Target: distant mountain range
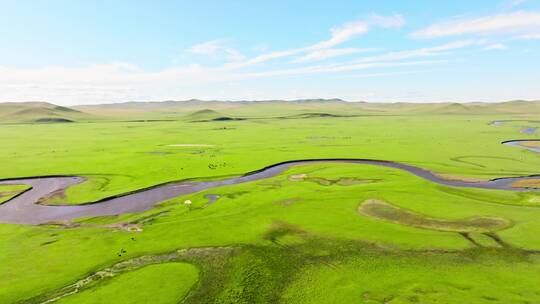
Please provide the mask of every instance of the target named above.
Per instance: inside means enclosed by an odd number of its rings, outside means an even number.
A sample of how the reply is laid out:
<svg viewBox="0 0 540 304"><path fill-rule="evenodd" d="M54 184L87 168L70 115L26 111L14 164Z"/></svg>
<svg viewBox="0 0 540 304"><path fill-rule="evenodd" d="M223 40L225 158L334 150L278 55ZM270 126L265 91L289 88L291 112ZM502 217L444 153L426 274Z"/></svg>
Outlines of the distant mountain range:
<svg viewBox="0 0 540 304"><path fill-rule="evenodd" d="M498 115L522 115L540 113L540 101L528 101L518 100L495 103L470 102L466 103L407 103L403 102L389 103L350 102L337 98L330 99L269 100L251 101L246 100L235 101L202 100L194 99L179 101L172 100L162 101L133 101L118 103L64 107L45 102L0 103L0 123L29 123L62 122L105 120L156 119L199 121L214 120L239 120L247 118L296 117L328 117L370 115Z"/></svg>

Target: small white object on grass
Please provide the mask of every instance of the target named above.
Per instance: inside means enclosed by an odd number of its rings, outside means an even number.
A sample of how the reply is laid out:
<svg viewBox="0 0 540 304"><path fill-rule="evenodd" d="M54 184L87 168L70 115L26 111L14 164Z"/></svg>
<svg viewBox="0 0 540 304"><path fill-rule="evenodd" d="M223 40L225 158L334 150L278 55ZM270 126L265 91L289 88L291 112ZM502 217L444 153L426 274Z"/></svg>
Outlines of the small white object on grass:
<svg viewBox="0 0 540 304"><path fill-rule="evenodd" d="M191 205L192 203L192 201L190 200L185 200L184 203L184 205Z"/></svg>

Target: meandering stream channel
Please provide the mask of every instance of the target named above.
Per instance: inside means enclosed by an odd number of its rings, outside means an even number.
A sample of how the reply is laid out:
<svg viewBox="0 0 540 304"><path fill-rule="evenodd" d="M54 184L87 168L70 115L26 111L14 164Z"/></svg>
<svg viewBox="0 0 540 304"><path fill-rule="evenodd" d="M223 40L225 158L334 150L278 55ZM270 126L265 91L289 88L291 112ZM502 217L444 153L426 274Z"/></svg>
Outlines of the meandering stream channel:
<svg viewBox="0 0 540 304"><path fill-rule="evenodd" d="M62 191L73 185L84 182L84 178L77 176L57 176L2 180L0 184L27 184L32 187L23 193L0 205L0 222L32 225L41 224L53 221L70 220L76 218L101 216L140 212L150 209L156 204L172 198L226 185L231 185L260 180L275 176L296 165L324 163L344 163L362 165L373 165L399 169L435 183L448 186L461 187L518 191L527 191L527 189L511 187L515 182L528 179L539 179L540 175L532 176L501 178L487 181L475 182L469 182L445 179L428 170L410 165L389 161L365 159L311 159L309 160L297 160L280 163L240 176L220 180L196 182L192 181L173 182L102 200L94 203L82 205L70 205L54 206L37 204L41 199ZM515 145L536 152L540 152L539 148L532 148L520 145L520 141L508 141L504 144Z"/></svg>

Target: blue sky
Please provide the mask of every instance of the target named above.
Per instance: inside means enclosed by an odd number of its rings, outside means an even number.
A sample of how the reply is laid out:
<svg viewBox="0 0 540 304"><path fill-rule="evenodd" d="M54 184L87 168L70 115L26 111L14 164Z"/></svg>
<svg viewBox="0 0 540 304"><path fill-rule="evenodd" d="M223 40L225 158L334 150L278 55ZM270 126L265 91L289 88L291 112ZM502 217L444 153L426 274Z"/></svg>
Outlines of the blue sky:
<svg viewBox="0 0 540 304"><path fill-rule="evenodd" d="M116 102L132 100L205 99L242 100L317 98L341 98L353 101L391 102L496 101L515 99L540 99L540 0L412 1L113 1L25 1L0 1L0 101L45 100L65 105Z"/></svg>

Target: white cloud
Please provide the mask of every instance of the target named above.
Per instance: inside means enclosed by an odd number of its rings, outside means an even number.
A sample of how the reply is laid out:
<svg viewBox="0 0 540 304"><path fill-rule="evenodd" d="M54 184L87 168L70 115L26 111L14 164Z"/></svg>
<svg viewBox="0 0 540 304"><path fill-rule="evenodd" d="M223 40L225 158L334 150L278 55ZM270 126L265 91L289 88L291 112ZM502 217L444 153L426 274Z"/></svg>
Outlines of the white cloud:
<svg viewBox="0 0 540 304"><path fill-rule="evenodd" d="M532 11L519 11L516 12L487 16L470 19L457 19L434 24L426 28L411 34L415 37L420 38L431 38L471 34L482 35L512 33L527 33L533 31L537 31L540 27L540 12Z"/></svg>
<svg viewBox="0 0 540 304"><path fill-rule="evenodd" d="M337 47L363 34L372 26L395 28L403 26L404 22L399 15L384 17L373 15L364 22L354 22L332 29L328 39L304 47L268 53L252 58L213 67L207 67L196 64L153 71L148 71L128 63L116 63L75 67L13 68L0 67L0 100L47 100L69 104L123 101L128 100L148 100L179 99L195 97L202 98L211 94L216 98L228 98L235 95L222 94L220 90L227 87L227 83L235 83L238 87L238 92L245 89L249 79L259 78L331 73L335 74L372 69L375 73L363 75L367 77L378 75L391 75L402 73L402 67L438 65L450 62L448 57L442 57L463 48L477 46L497 48L497 43L489 45L486 41L475 39L457 41L430 47L401 51L383 53L338 63L334 60L327 64L313 64L283 68L269 69L265 64L252 69L241 70L247 65L263 62L277 58L288 57L294 62L308 63L350 54L354 54L373 49L346 47ZM208 56L233 56L224 40L212 40L195 45L187 51L192 54ZM257 85L252 90L258 90Z"/></svg>
<svg viewBox="0 0 540 304"><path fill-rule="evenodd" d="M188 49L188 52L195 54L208 55L214 55L218 52L217 51L221 49L221 42L218 40L213 40L205 42L194 45Z"/></svg>
<svg viewBox="0 0 540 304"><path fill-rule="evenodd" d="M254 72L240 72L235 69L219 68L207 68L196 65L177 68L170 68L155 72L145 71L129 64L120 64L116 63L73 68L61 67L50 67L30 69L21 69L0 67L0 100L7 101L46 100L63 104L76 104L112 102L131 100L151 100L178 99L196 97L200 97L201 92L207 92L208 86L216 87L219 83L224 84L231 81L240 81L256 78L260 78L325 73L334 73L375 68L390 68L394 67L424 65L440 63L442 61L420 61L402 62L376 62L331 64L288 69L283 69ZM198 88L204 88L194 96Z"/></svg>
<svg viewBox="0 0 540 304"><path fill-rule="evenodd" d="M391 62L377 62L355 63L335 64L331 65L311 66L299 68L284 69L250 73L243 74L244 77L252 78L257 77L265 77L284 76L299 75L321 73L332 73L343 72L375 68L384 68L408 66L429 65L447 62L443 60L436 61L432 60L424 60L422 61L413 61Z"/></svg>
<svg viewBox="0 0 540 304"><path fill-rule="evenodd" d="M260 55L242 62L229 65L229 67L234 67L238 68L253 65L280 58L289 57L295 55L317 50L325 49L333 47L352 39L353 38L368 31L368 27L366 23L362 22L352 22L330 30L332 36L328 39L306 47L290 49L281 51L275 51Z"/></svg>
<svg viewBox="0 0 540 304"><path fill-rule="evenodd" d="M496 44L491 44L486 46L484 49L485 50L504 50L508 48L505 44L499 43L494 43Z"/></svg>
<svg viewBox="0 0 540 304"><path fill-rule="evenodd" d="M540 33L531 33L529 34L524 34L519 36L518 38L524 40L540 40Z"/></svg>
<svg viewBox="0 0 540 304"><path fill-rule="evenodd" d="M431 65L445 63L445 60L424 60L433 56L447 54L452 51L469 46L484 44L484 41L464 40L432 47L396 52L392 52L337 64L313 65L286 69L264 70L253 72L244 72L228 65L217 67L205 67L197 65L169 68L158 71L147 71L128 63L116 63L75 67L14 68L0 67L0 100L45 100L73 104L132 100L165 99L200 97L202 95L188 96L197 88L206 88L233 81L241 81L253 78L344 72L368 69L385 69L408 66ZM312 59L336 55L336 53L352 52L358 49L323 49L321 53L311 52Z"/></svg>
<svg viewBox="0 0 540 304"><path fill-rule="evenodd" d="M423 48L403 51L391 52L379 55L362 58L360 62L392 61L408 59L422 57L428 57L447 54L451 51L464 48L470 46L484 44L484 41L480 40L464 40L460 41L456 41L433 47Z"/></svg>
<svg viewBox="0 0 540 304"><path fill-rule="evenodd" d="M351 48L335 48L331 49L326 49L316 50L298 58L292 62L299 63L310 62L322 60L339 56L354 54L361 52L372 50L373 49Z"/></svg>
<svg viewBox="0 0 540 304"><path fill-rule="evenodd" d="M238 68L253 65L280 58L288 57L305 53L328 49L338 46L368 32L371 24L373 26L387 28L395 28L400 27L405 24L405 20L403 16L396 14L397 15L388 16L372 15L365 21L357 21L346 23L338 27L330 29L331 36L329 39L321 41L305 47L289 49L287 50L271 52L257 56L239 63L230 64L229 67L236 67Z"/></svg>
<svg viewBox="0 0 540 304"><path fill-rule="evenodd" d="M320 73L331 73L342 72L372 68L386 68L404 66L427 65L446 63L449 60L420 60L418 59L449 54L456 50L472 46L484 45L486 42L483 40L473 40L471 39L451 42L433 47L386 53L380 55L365 57L359 60L338 64L319 65L296 68L272 70L268 71L240 74L244 77L266 77L277 76L296 75ZM325 49L324 51L342 50L340 49ZM419 60L413 61L406 61L415 58Z"/></svg>
<svg viewBox="0 0 540 304"><path fill-rule="evenodd" d="M217 56L223 54L229 59L227 60L236 61L243 60L245 57L239 52L232 48L226 46L224 41L220 39L208 41L194 45L187 50L190 53L198 55Z"/></svg>
<svg viewBox="0 0 540 304"><path fill-rule="evenodd" d="M367 23L362 21L353 22L347 23L339 27L331 29L331 38L313 45L308 48L315 49L330 48L350 40L355 37L362 34L367 33L369 28Z"/></svg>

